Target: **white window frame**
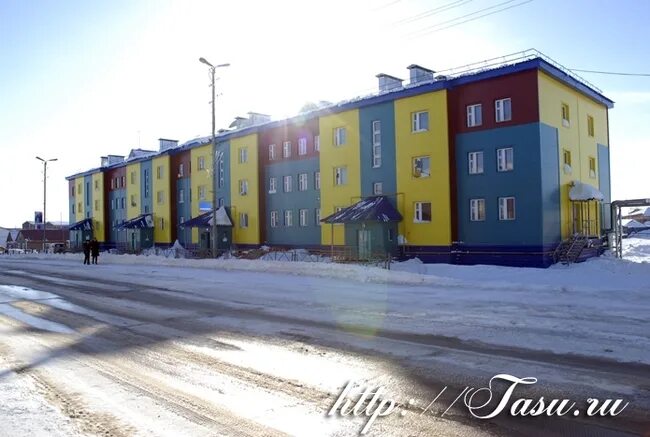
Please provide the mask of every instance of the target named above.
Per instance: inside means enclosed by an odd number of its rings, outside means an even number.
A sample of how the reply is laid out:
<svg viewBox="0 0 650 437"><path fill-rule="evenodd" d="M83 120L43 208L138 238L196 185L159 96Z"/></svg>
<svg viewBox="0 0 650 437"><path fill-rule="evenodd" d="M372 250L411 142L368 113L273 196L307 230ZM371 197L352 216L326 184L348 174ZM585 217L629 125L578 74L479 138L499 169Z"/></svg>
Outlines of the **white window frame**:
<svg viewBox="0 0 650 437"><path fill-rule="evenodd" d="M298 155L302 156L307 154L307 138L305 137L300 137L298 141Z"/></svg>
<svg viewBox="0 0 650 437"><path fill-rule="evenodd" d="M514 196L508 197L499 197L498 201L499 207L499 221L511 221L516 219L516 200ZM509 200L512 200L512 216L508 216L508 210L507 206Z"/></svg>
<svg viewBox="0 0 650 437"><path fill-rule="evenodd" d="M291 141L287 141L283 142L283 158L290 158L291 156Z"/></svg>
<svg viewBox="0 0 650 437"><path fill-rule="evenodd" d="M315 211L315 222L317 226L320 226L321 224L320 219L321 221L321 215L320 208L316 208Z"/></svg>
<svg viewBox="0 0 650 437"><path fill-rule="evenodd" d="M334 185L337 186L342 186L347 184L347 167L343 166L344 167L335 167L334 170Z"/></svg>
<svg viewBox="0 0 650 437"><path fill-rule="evenodd" d="M308 226L308 210L306 209L300 209L299 212L299 225L300 227L304 227Z"/></svg>
<svg viewBox="0 0 650 437"><path fill-rule="evenodd" d="M200 172L200 170L204 170L206 169L205 164L205 157L203 156L199 156L197 159L197 168Z"/></svg>
<svg viewBox="0 0 650 437"><path fill-rule="evenodd" d="M239 182L239 192L240 196L246 196L248 193L248 180L246 179L240 179Z"/></svg>
<svg viewBox="0 0 650 437"><path fill-rule="evenodd" d="M571 112L569 104L562 102L561 105L561 109L562 125L567 128L570 127L570 122ZM566 115L565 112L565 107L566 109Z"/></svg>
<svg viewBox="0 0 650 437"><path fill-rule="evenodd" d="M482 125L482 104L475 104L471 105L468 105L466 110L467 114L467 127L476 127Z"/></svg>
<svg viewBox="0 0 650 437"><path fill-rule="evenodd" d="M372 123L372 167L377 168L381 167L382 161L381 138L381 120L373 120Z"/></svg>
<svg viewBox="0 0 650 437"><path fill-rule="evenodd" d="M285 210L284 213L284 226L287 227L292 227L293 225L293 210Z"/></svg>
<svg viewBox="0 0 650 437"><path fill-rule="evenodd" d="M431 176L431 159L429 155L425 156L418 156L412 158L412 178L418 179L427 178ZM423 169L418 176L416 170L416 166L417 160L427 160L428 164L428 172L424 171L424 166L422 166Z"/></svg>
<svg viewBox="0 0 650 437"><path fill-rule="evenodd" d="M411 114L412 122L412 133L424 132L429 130L429 123L430 125L429 115L428 111L416 111ZM423 126L424 123L427 126ZM426 120L426 123L423 121Z"/></svg>
<svg viewBox="0 0 650 437"><path fill-rule="evenodd" d="M184 202L184 189L180 188L182 189L179 189L178 202L179 204L183 204ZM134 204L134 196L132 196L132 204L134 207L133 202Z"/></svg>
<svg viewBox="0 0 650 437"><path fill-rule="evenodd" d="M294 191L292 189L293 182L292 184L293 179L292 175L288 175L283 177L283 188L284 192L290 192Z"/></svg>
<svg viewBox="0 0 650 437"><path fill-rule="evenodd" d="M277 192L277 178L275 177L270 177L269 182L269 194L273 194Z"/></svg>
<svg viewBox="0 0 650 437"><path fill-rule="evenodd" d="M320 137L319 135L315 135L314 138L314 151L320 151Z"/></svg>
<svg viewBox="0 0 650 437"><path fill-rule="evenodd" d="M204 185L200 185L199 187L198 185L198 191L197 196L198 194L198 200L206 200L206 188Z"/></svg>
<svg viewBox="0 0 650 437"><path fill-rule="evenodd" d="M308 188L308 174L306 173L302 173L298 174L298 183L299 181L298 187L298 191L306 191Z"/></svg>
<svg viewBox="0 0 650 437"><path fill-rule="evenodd" d="M162 166L157 166L157 179L162 179L164 175L164 167ZM81 194L80 192L79 194Z"/></svg>
<svg viewBox="0 0 650 437"><path fill-rule="evenodd" d="M278 227L279 221L278 211L271 211L271 216L270 223L272 228L274 228Z"/></svg>
<svg viewBox="0 0 650 437"><path fill-rule="evenodd" d="M334 146L342 146L346 144L347 139L347 135L346 128L344 127L337 127L334 129L333 142Z"/></svg>
<svg viewBox="0 0 650 437"><path fill-rule="evenodd" d="M239 149L239 163L242 164L247 162L248 160L248 158L247 147L243 147Z"/></svg>
<svg viewBox="0 0 650 437"><path fill-rule="evenodd" d="M276 160L276 145L274 144L269 144L268 148L269 156L269 161L273 161Z"/></svg>
<svg viewBox="0 0 650 437"><path fill-rule="evenodd" d="M220 188L224 186L225 184L224 159L220 159L218 163L218 168L219 176L218 187Z"/></svg>
<svg viewBox="0 0 650 437"><path fill-rule="evenodd" d="M514 170L514 151L512 147L507 147L505 148L501 148L497 149L497 172L506 172ZM511 158L508 162L508 152L509 152Z"/></svg>
<svg viewBox="0 0 650 437"><path fill-rule="evenodd" d="M484 153L485 152L481 151L468 152L468 170L469 174L484 174Z"/></svg>
<svg viewBox="0 0 650 437"><path fill-rule="evenodd" d="M178 169L178 176L180 177L184 177L184 164L182 163L180 163ZM135 184L134 179L135 172L132 172L131 177L131 184Z"/></svg>
<svg viewBox="0 0 650 437"><path fill-rule="evenodd" d="M512 120L512 109L511 98L502 98L504 99L499 99L495 101L495 121L498 123L510 121Z"/></svg>
<svg viewBox="0 0 650 437"><path fill-rule="evenodd" d="M486 212L485 207L485 198L475 198L470 200L470 221L474 222L481 221L485 221Z"/></svg>
<svg viewBox="0 0 650 437"><path fill-rule="evenodd" d="M239 227L243 229L248 227L249 226L248 213L242 212L239 215Z"/></svg>
<svg viewBox="0 0 650 437"><path fill-rule="evenodd" d="M383 195L383 183L381 182L374 182L373 185L373 195Z"/></svg>
<svg viewBox="0 0 650 437"><path fill-rule="evenodd" d="M432 209L431 202L414 202L414 216L413 223L431 223ZM424 205L429 205L429 216L430 214L429 220L424 220Z"/></svg>
<svg viewBox="0 0 650 437"><path fill-rule="evenodd" d="M158 191L157 194L157 204L164 204L164 191Z"/></svg>
<svg viewBox="0 0 650 437"><path fill-rule="evenodd" d="M314 189L316 190L320 190L321 186L321 184L320 171L316 171L314 174Z"/></svg>

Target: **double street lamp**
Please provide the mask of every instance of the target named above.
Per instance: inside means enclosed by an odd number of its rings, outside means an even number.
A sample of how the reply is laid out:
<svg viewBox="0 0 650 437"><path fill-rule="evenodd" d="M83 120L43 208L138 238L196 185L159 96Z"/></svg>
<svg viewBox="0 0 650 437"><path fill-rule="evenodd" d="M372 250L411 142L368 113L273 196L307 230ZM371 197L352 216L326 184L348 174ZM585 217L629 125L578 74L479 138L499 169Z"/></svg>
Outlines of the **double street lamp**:
<svg viewBox="0 0 650 437"><path fill-rule="evenodd" d="M47 182L47 166L48 162L53 162L58 160L57 158L49 159L44 159L37 156L36 159L40 160L43 164L43 188L44 192L43 211L42 223L43 229L43 236L42 249L44 253L46 249L46 205L47 185L46 180Z"/></svg>
<svg viewBox="0 0 650 437"><path fill-rule="evenodd" d="M217 204L217 162L218 158L217 153L215 123L215 72L217 68L227 67L231 65L227 63L224 64L214 65L202 57L198 60L209 67L210 71L212 100L211 99L212 119L212 144L213 148L212 153L212 207L212 221L211 244L211 254L213 258L217 258L217 222L216 218Z"/></svg>

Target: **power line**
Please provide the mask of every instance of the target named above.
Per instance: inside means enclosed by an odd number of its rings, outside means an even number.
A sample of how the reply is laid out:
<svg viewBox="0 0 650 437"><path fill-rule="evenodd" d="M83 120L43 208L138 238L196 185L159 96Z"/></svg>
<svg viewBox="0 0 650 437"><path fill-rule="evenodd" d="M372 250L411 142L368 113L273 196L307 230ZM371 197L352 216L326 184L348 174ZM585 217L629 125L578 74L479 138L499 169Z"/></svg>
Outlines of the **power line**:
<svg viewBox="0 0 650 437"><path fill-rule="evenodd" d="M392 24L399 25L416 21L453 9L459 7L474 0L457 0L452 2L451 2L429 10L404 19L398 21Z"/></svg>
<svg viewBox="0 0 650 437"><path fill-rule="evenodd" d="M621 72L617 72L599 71L595 70L573 69L569 69L570 71L579 72L599 74L610 75L631 76L650 77L650 73L637 73Z"/></svg>
<svg viewBox="0 0 650 437"><path fill-rule="evenodd" d="M475 15L478 13L493 9L510 3L517 0L509 0L493 6L450 20L443 22L437 24L421 30L411 35L411 38L422 36L441 31L447 29L488 16L508 10L517 7L524 5L533 1L534 0L528 0L512 5L472 18L445 26L445 24L454 22L463 18Z"/></svg>
<svg viewBox="0 0 650 437"><path fill-rule="evenodd" d="M389 7L393 5L402 1L403 0L394 0L390 2L377 7L372 9L373 12L381 10Z"/></svg>

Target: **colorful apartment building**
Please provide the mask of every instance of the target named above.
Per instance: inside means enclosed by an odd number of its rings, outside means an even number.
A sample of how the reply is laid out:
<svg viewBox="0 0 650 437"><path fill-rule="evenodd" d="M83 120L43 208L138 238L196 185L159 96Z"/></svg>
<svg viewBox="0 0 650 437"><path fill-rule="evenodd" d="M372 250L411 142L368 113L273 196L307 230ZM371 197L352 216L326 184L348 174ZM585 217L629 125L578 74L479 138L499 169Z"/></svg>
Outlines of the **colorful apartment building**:
<svg viewBox="0 0 650 437"><path fill-rule="evenodd" d="M108 247L142 248L150 226L151 245L168 246L177 241L185 247L209 248L211 228L207 224L214 199L227 215L231 230L217 236L220 247L256 248L262 245L334 250L344 248L365 256L382 249L398 257L418 257L426 262L549 266L560 243L581 234L588 241L586 255L598 253L610 224L606 208L610 198L608 111L614 104L596 88L540 54L536 53L494 64L479 63L447 76L417 65L408 66L409 82L384 74L378 75L379 87L377 94L330 106L278 122L252 112L249 119L238 118L233 129L219 131L214 147L208 137L179 144L171 140L160 140L159 151L134 150L127 158L112 156L103 159L101 167L69 177L71 230L92 224L94 235Z"/></svg>

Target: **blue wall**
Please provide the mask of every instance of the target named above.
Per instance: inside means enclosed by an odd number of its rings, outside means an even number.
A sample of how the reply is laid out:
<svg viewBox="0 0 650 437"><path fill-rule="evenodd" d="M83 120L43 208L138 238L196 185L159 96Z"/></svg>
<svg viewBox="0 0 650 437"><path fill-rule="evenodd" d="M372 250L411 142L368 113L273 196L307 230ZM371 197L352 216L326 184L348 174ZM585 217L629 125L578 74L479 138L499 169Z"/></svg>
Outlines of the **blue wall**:
<svg viewBox="0 0 650 437"><path fill-rule="evenodd" d="M540 151L540 123L532 123L523 125L460 134L456 136L456 141L458 236L462 245L534 246L543 244L542 219L543 214L541 170L542 162ZM515 221L498 221L498 198L515 196ZM514 170L506 172L497 172L497 148L513 147ZM468 168L468 152L484 151L484 174L470 175ZM485 198L486 214L485 221L475 222L470 221L470 202L472 198ZM548 165L549 158L545 155L544 165ZM553 196L547 193L551 202Z"/></svg>
<svg viewBox="0 0 650 437"><path fill-rule="evenodd" d="M393 101L373 106L360 108L359 112L360 130L361 191L361 197L373 196L373 182L382 182L383 194L393 194L397 193L396 174L395 124L394 106ZM372 123L378 119L381 123L381 147L382 163L380 167L373 169L372 150Z"/></svg>
<svg viewBox="0 0 650 437"><path fill-rule="evenodd" d="M544 244L558 244L561 240L561 203L559 165L559 140L557 128L541 123L540 124L540 145L541 167L541 197L543 208L542 228Z"/></svg>
<svg viewBox="0 0 650 437"><path fill-rule="evenodd" d="M83 189L84 205L85 218L90 218L93 216L94 212L93 198L92 193L94 189L92 178L92 175L88 175L84 177L84 185Z"/></svg>
<svg viewBox="0 0 650 437"><path fill-rule="evenodd" d="M320 190L316 190L314 184L314 175L319 169L319 158L313 158L278 162L268 165L264 170L264 188L265 204L266 244L278 244L296 246L306 246L319 245L321 241L321 235L320 226L316 224L315 210L320 207ZM289 209L293 210L293 227L284 227L284 211ZM307 173L307 191L299 191L298 177L299 173ZM293 177L292 192L284 193L283 177L289 175ZM307 226L301 228L299 220L299 209L308 209ZM271 177L275 177L277 181L277 188L274 194L269 194L269 181ZM279 222L276 228L271 227L271 211L278 211Z"/></svg>
<svg viewBox="0 0 650 437"><path fill-rule="evenodd" d="M109 236L109 241L113 243L125 242L126 232L122 230L118 230L117 228L122 222L126 221L127 212L127 208L126 200L124 200L124 208L122 208L122 199L125 199L126 195L126 189L109 191L108 207L109 209L109 225L111 230Z"/></svg>
<svg viewBox="0 0 650 437"><path fill-rule="evenodd" d="M598 145L598 167L599 189L604 194L602 217L602 224L604 229L611 229L611 214L610 210L611 198L610 163L609 147L599 144Z"/></svg>
<svg viewBox="0 0 650 437"><path fill-rule="evenodd" d="M153 180L151 171L152 167L152 160L147 160L140 163L140 180L141 188L140 186L141 200L140 198L141 209L140 213L143 214L149 213L153 213ZM148 179L149 189L148 196L146 195L146 191L145 187L147 178Z"/></svg>
<svg viewBox="0 0 650 437"><path fill-rule="evenodd" d="M177 226L177 238L183 246L191 242L191 236L192 229L190 228L181 227L180 224L191 219L191 181L190 177L184 177L176 180L176 184L177 214L176 220ZM180 203L180 190L184 191L183 203Z"/></svg>

